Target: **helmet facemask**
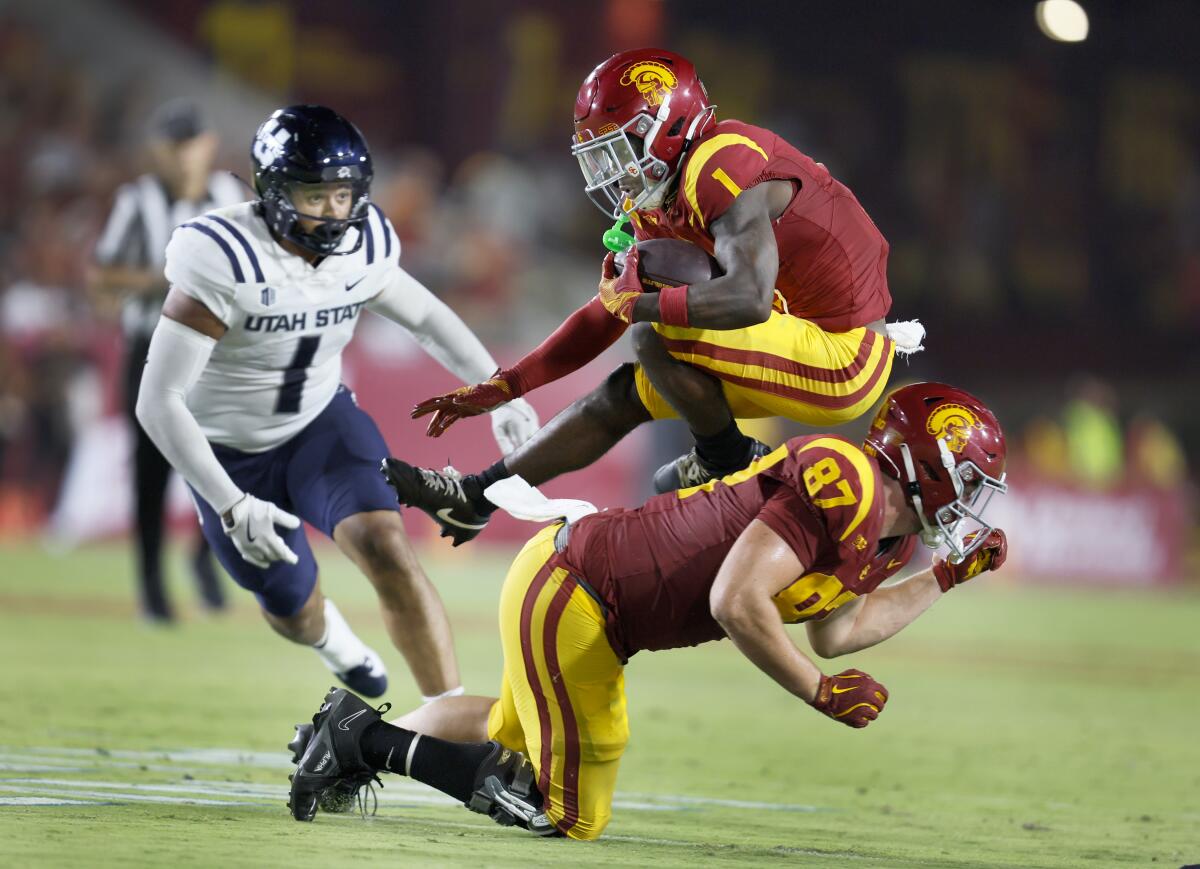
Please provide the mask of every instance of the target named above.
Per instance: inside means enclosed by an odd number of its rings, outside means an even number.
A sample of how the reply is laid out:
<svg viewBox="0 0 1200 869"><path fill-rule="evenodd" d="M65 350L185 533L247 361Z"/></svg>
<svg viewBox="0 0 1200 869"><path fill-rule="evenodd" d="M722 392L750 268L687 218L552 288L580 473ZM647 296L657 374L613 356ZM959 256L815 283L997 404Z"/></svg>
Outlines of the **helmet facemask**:
<svg viewBox="0 0 1200 869"><path fill-rule="evenodd" d="M993 496L1007 492L1006 473L997 478L989 475L969 458L957 463L946 437L936 441L943 471L948 477L955 496L949 503L937 507L923 502L933 501L928 492L929 486L920 480L907 443L900 443L899 450L904 464L902 481L907 499L917 515L922 527L920 534L923 543L932 549L944 545L949 549L951 563L959 563L983 544L994 527L983 520L982 516ZM964 519L970 519L979 526L970 543L965 543L960 526ZM927 468L929 475L937 474L933 468Z"/></svg>
<svg viewBox="0 0 1200 869"><path fill-rule="evenodd" d="M321 256L336 256L353 254L364 243L362 230L368 215L370 178L340 182L350 184L352 200L347 218L328 217L303 213L296 209L291 194L297 189L316 185L309 182L287 181L265 192L262 199L268 219L277 235ZM336 250L350 227L358 228L359 234L354 245L343 251ZM313 221L317 224L310 232L303 229L300 221Z"/></svg>
<svg viewBox="0 0 1200 869"><path fill-rule="evenodd" d="M653 117L647 112L639 113L622 126L593 138L590 130L582 130L572 148L585 179L585 192L601 211L616 219L631 211L660 207L677 173L677 169L694 135L712 116L716 106L710 106L693 119L684 138L684 144L673 165L655 156L655 143L670 115L671 94L667 94ZM681 131L672 128L665 135L676 136ZM685 119L681 117L675 121L675 127L681 127Z"/></svg>

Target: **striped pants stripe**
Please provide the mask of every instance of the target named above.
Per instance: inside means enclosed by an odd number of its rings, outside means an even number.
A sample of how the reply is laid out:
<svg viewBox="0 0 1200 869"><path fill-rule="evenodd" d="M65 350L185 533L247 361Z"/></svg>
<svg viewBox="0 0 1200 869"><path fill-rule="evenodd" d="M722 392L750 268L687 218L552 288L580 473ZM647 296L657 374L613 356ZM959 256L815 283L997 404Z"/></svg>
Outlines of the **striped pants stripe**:
<svg viewBox="0 0 1200 869"><path fill-rule="evenodd" d="M565 835L579 839L595 839L609 822L619 760L629 738L622 665L606 639L601 608L557 562L553 541L558 526L550 526L531 539L510 568L500 597L500 625L504 655L504 675L500 696L489 715L489 736L509 748L525 752L537 770L539 790L545 798L547 815Z"/></svg>
<svg viewBox="0 0 1200 869"><path fill-rule="evenodd" d="M841 333L829 333L808 321L774 311L766 322L738 330L710 330L654 325L671 356L719 378L735 418L783 417L816 427L846 423L866 413L881 396L889 378L895 349L892 340L864 327ZM655 419L675 417L675 412L653 386L639 364L635 376L639 397Z"/></svg>

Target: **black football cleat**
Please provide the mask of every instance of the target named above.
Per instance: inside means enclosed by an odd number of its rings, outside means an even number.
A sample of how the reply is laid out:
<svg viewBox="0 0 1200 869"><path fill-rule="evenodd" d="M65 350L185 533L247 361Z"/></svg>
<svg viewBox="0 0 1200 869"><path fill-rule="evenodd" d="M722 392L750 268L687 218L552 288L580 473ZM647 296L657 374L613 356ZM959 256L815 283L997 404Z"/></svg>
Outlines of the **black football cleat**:
<svg viewBox="0 0 1200 869"><path fill-rule="evenodd" d="M376 775L365 773L359 775L340 779L318 793L317 806L322 813L347 813L357 805L366 814L365 800L358 799L364 785L374 797L373 784L383 785ZM309 723L295 725L295 736L288 746L292 753L291 763L298 764L312 739L315 731L314 725Z"/></svg>
<svg viewBox="0 0 1200 869"><path fill-rule="evenodd" d="M345 812L352 806L360 788L376 780L376 771L363 760L359 744L363 731L391 707L386 703L377 710L344 689L332 688L310 724L297 725L295 737L289 745L298 770L290 777L291 785L288 806L297 821L312 821L318 808L328 803L330 811Z"/></svg>
<svg viewBox="0 0 1200 869"><path fill-rule="evenodd" d="M703 461L694 448L686 454L660 467L654 474L653 483L655 491L660 494L701 485L745 468L754 460L770 453L772 448L758 440L754 440L744 463L738 467L724 469L714 468Z"/></svg>
<svg viewBox="0 0 1200 869"><path fill-rule="evenodd" d="M420 509L432 518L442 529L441 537L452 537L454 546L470 541L486 527L490 517L479 513L471 500L463 491L461 474L450 466L441 471L416 467L395 458L386 458L382 464L381 471L389 484L395 490L400 504Z"/></svg>
<svg viewBox="0 0 1200 869"><path fill-rule="evenodd" d="M543 799L536 786L536 773L533 766L522 753L509 750L496 741L491 740L492 751L478 767L475 778L475 789L466 807L474 812L487 815L500 825L521 827L542 836L555 836L560 834L542 811Z"/></svg>

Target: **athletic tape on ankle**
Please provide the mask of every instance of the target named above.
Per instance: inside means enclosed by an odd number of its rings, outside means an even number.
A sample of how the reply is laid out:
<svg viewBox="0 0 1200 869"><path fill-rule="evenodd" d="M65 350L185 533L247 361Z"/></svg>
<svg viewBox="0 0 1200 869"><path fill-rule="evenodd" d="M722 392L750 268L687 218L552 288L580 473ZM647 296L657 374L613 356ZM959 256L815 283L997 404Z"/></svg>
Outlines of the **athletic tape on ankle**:
<svg viewBox="0 0 1200 869"><path fill-rule="evenodd" d="M690 327L687 305L687 293L690 285L679 286L662 288L659 295L660 322L665 325L685 327Z"/></svg>
<svg viewBox="0 0 1200 869"><path fill-rule="evenodd" d="M411 767L417 744L421 738L421 734L414 734L414 737L410 743L405 762L404 774L411 777Z"/></svg>

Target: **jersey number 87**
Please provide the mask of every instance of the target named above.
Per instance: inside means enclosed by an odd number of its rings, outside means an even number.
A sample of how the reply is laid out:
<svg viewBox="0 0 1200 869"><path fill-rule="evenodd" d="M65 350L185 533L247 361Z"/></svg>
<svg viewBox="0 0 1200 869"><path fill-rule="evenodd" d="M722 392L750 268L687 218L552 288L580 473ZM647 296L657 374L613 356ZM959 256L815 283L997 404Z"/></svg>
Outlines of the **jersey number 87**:
<svg viewBox="0 0 1200 869"><path fill-rule="evenodd" d="M848 481L842 477L842 471L837 461L830 457L825 457L806 469L802 475L808 493L816 506L825 509L853 504L857 501ZM839 495L828 497L816 497L818 493L826 487L834 484Z"/></svg>

